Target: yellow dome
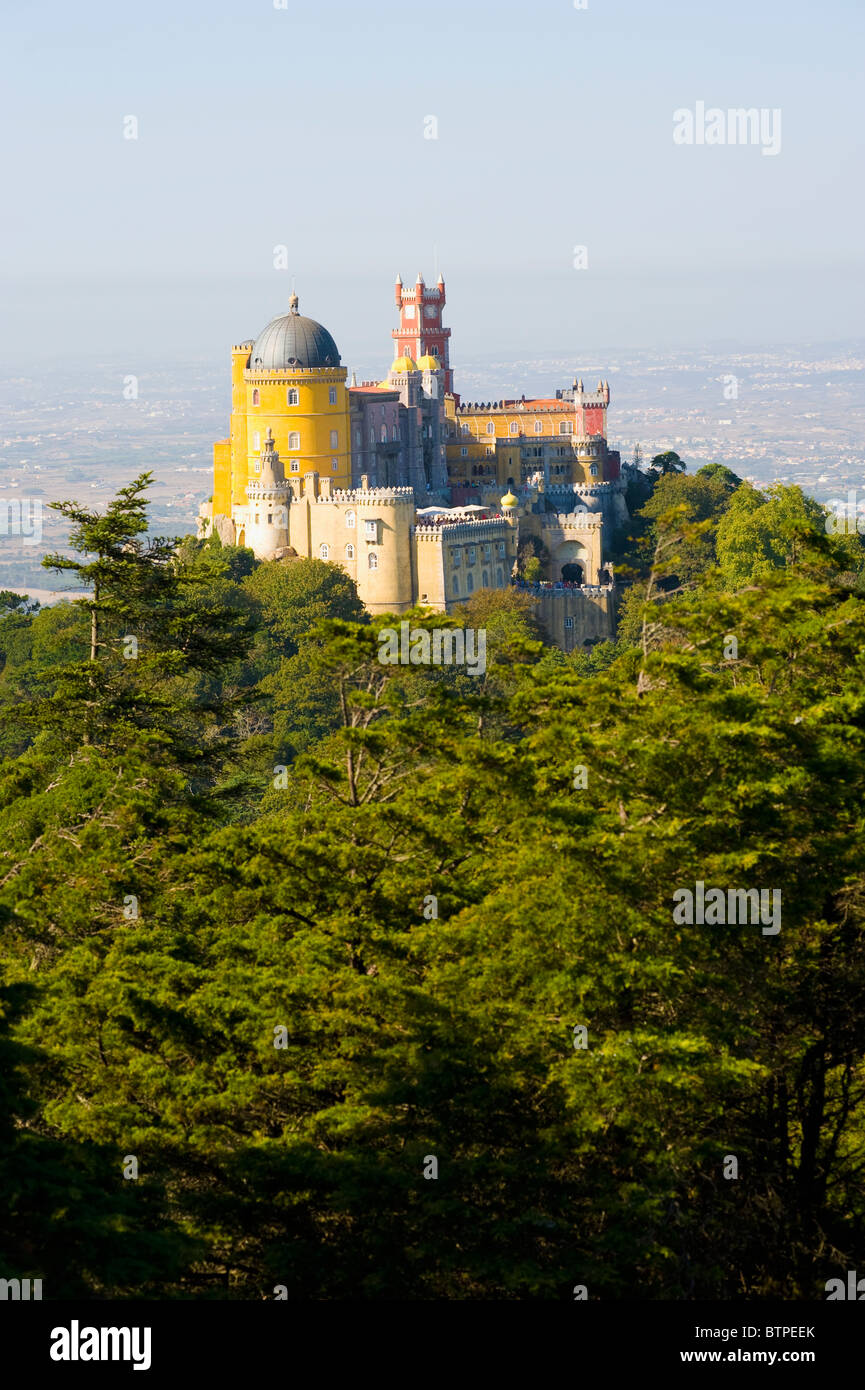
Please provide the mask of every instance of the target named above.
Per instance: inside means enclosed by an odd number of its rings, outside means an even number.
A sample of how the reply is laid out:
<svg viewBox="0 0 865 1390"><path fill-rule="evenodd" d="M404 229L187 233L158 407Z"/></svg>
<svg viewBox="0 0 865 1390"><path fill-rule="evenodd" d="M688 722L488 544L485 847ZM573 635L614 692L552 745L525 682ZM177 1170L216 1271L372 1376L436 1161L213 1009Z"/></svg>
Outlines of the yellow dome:
<svg viewBox="0 0 865 1390"><path fill-rule="evenodd" d="M501 499L501 506L507 508L511 508L518 505L518 498L509 490L507 494Z"/></svg>
<svg viewBox="0 0 865 1390"><path fill-rule="evenodd" d="M430 370L435 371L441 369L441 364L437 358L433 355L427 354L418 359L417 366L419 370Z"/></svg>
<svg viewBox="0 0 865 1390"><path fill-rule="evenodd" d="M417 365L410 356L404 355L395 360L391 368L391 372L413 372L418 370Z"/></svg>

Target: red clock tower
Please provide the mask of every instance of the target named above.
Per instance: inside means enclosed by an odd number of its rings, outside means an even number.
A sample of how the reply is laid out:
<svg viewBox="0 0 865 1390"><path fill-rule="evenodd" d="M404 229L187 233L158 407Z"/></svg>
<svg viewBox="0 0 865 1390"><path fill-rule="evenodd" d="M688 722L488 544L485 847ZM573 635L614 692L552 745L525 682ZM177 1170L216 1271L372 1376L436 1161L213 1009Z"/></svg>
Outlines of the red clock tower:
<svg viewBox="0 0 865 1390"><path fill-rule="evenodd" d="M400 325L392 334L395 344L395 357L408 356L417 362L422 356L431 355L437 358L444 370L444 393L453 393L453 376L449 361L449 340L452 331L442 325L442 313L446 298L444 280L440 273L435 289L427 289L420 273L412 290L404 288L400 276L396 277L395 302L400 311Z"/></svg>

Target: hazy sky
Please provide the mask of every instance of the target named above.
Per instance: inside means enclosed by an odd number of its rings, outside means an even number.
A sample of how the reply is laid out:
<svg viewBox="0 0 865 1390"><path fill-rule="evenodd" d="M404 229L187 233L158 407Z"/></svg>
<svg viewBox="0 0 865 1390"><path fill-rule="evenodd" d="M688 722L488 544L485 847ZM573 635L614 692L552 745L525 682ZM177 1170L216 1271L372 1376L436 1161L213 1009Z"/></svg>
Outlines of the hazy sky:
<svg viewBox="0 0 865 1390"><path fill-rule="evenodd" d="M860 0L656 0L589 0L585 10L568 0L439 0L434 4L335 0L276 8L272 0L90 0L14 6L2 18L3 213L0 219L1 363L94 354L126 358L221 356L287 306L293 274L303 311L327 324L349 366L380 345L383 367L389 359L393 278L435 277L434 246L447 281L454 360L499 348L531 358L551 349L590 354L598 347L838 339L861 334L863 323L863 78L865 7ZM781 108L780 153L766 156L759 145L675 145L673 111L709 107ZM274 246L287 245L289 270L273 269ZM574 246L587 246L588 269L574 269ZM127 116L138 121L138 140L123 139Z"/></svg>

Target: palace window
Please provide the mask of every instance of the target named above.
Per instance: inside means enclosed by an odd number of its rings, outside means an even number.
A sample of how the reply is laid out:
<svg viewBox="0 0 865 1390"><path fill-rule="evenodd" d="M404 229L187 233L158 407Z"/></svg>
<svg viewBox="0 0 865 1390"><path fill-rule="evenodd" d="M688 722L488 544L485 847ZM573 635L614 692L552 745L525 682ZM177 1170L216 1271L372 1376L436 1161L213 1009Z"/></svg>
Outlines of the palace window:
<svg viewBox="0 0 865 1390"><path fill-rule="evenodd" d="M543 433L543 421L539 420L534 420L534 433L539 434Z"/></svg>
<svg viewBox="0 0 865 1390"><path fill-rule="evenodd" d="M466 458L468 455L468 447L461 447L461 457Z"/></svg>
<svg viewBox="0 0 865 1390"><path fill-rule="evenodd" d="M491 558L491 544L484 544L483 549L483 557L485 561L489 561Z"/></svg>
<svg viewBox="0 0 865 1390"><path fill-rule="evenodd" d="M252 395L252 402L253 406L258 406L260 403L260 393L258 388L254 388Z"/></svg>
<svg viewBox="0 0 865 1390"><path fill-rule="evenodd" d="M474 564L476 561L476 549L473 545L468 548L468 564Z"/></svg>
<svg viewBox="0 0 865 1390"><path fill-rule="evenodd" d="M488 434L495 434L495 424L492 420L487 423L486 430Z"/></svg>
<svg viewBox="0 0 865 1390"><path fill-rule="evenodd" d="M395 442L399 440L399 430L397 425L395 424L392 429L392 440Z"/></svg>
<svg viewBox="0 0 865 1390"><path fill-rule="evenodd" d="M369 435L369 445L374 446L376 441L374 428L370 426Z"/></svg>
<svg viewBox="0 0 865 1390"><path fill-rule="evenodd" d="M338 472L339 468L339 462L337 458L332 458L331 461L332 472Z"/></svg>
<svg viewBox="0 0 865 1390"><path fill-rule="evenodd" d="M512 435L517 435L519 432L519 426L518 422L511 422L509 426L509 433Z"/></svg>
<svg viewBox="0 0 865 1390"><path fill-rule="evenodd" d="M345 515L345 523L347 528L355 528L356 518L353 510L348 510Z"/></svg>
<svg viewBox="0 0 865 1390"><path fill-rule="evenodd" d="M456 575L452 575L452 581L453 591L454 595L459 595L459 577Z"/></svg>
<svg viewBox="0 0 865 1390"><path fill-rule="evenodd" d="M259 451L261 446L260 441L261 437L259 431L255 431L253 437L253 448L257 451Z"/></svg>
<svg viewBox="0 0 865 1390"><path fill-rule="evenodd" d="M330 443L331 447L338 447L339 441L339 436L337 430L331 430L330 433Z"/></svg>
<svg viewBox="0 0 865 1390"><path fill-rule="evenodd" d="M564 420L559 423L559 435L569 435L573 433L573 422L569 420Z"/></svg>
<svg viewBox="0 0 865 1390"><path fill-rule="evenodd" d="M474 585L474 581L473 577L470 572L467 576L467 593L473 592Z"/></svg>
<svg viewBox="0 0 865 1390"><path fill-rule="evenodd" d="M299 404L299 394L297 388L289 388L287 394L287 402L289 406L294 406Z"/></svg>
<svg viewBox="0 0 865 1390"><path fill-rule="evenodd" d="M459 549L453 549L451 552L451 560L453 568L459 568L461 561L461 555Z"/></svg>
<svg viewBox="0 0 865 1390"><path fill-rule="evenodd" d="M322 543L320 546L320 558L325 561L329 559L329 547L327 543Z"/></svg>
<svg viewBox="0 0 865 1390"><path fill-rule="evenodd" d="M375 571L378 567L378 558L376 552L370 552L368 556L368 568Z"/></svg>
<svg viewBox="0 0 865 1390"><path fill-rule="evenodd" d="M290 472L295 473L299 473L299 460L295 459L290 461Z"/></svg>
<svg viewBox="0 0 865 1390"><path fill-rule="evenodd" d="M486 456L493 456L495 452L494 446L486 446Z"/></svg>
<svg viewBox="0 0 865 1390"><path fill-rule="evenodd" d="M503 582L503 570L499 567L496 571L496 582L498 586L502 586Z"/></svg>
<svg viewBox="0 0 865 1390"><path fill-rule="evenodd" d="M484 569L482 576L482 587L486 588L489 587L489 579L488 572Z"/></svg>
<svg viewBox="0 0 865 1390"><path fill-rule="evenodd" d="M382 443L386 443L388 437L386 424L381 424L380 437Z"/></svg>
<svg viewBox="0 0 865 1390"><path fill-rule="evenodd" d="M564 629L573 629L573 617L564 617Z"/></svg>
<svg viewBox="0 0 865 1390"><path fill-rule="evenodd" d="M505 555L505 541L498 541L498 553L500 557Z"/></svg>
<svg viewBox="0 0 865 1390"><path fill-rule="evenodd" d="M598 476L598 465L594 462L590 467L590 474L593 478Z"/></svg>
<svg viewBox="0 0 865 1390"><path fill-rule="evenodd" d="M355 435L355 445L358 450L361 448L362 439L361 430L356 428Z"/></svg>
<svg viewBox="0 0 865 1390"><path fill-rule="evenodd" d="M365 538L369 540L377 540L378 530L377 520L373 519L366 519L364 524L365 534Z"/></svg>
<svg viewBox="0 0 865 1390"><path fill-rule="evenodd" d="M337 405L337 390L334 386L329 389L329 405Z"/></svg>
<svg viewBox="0 0 865 1390"><path fill-rule="evenodd" d="M288 450L299 450L301 447L300 433L296 431L291 431L288 436Z"/></svg>
<svg viewBox="0 0 865 1390"><path fill-rule="evenodd" d="M353 544L349 543L345 547L345 556L346 560L354 560L355 552Z"/></svg>

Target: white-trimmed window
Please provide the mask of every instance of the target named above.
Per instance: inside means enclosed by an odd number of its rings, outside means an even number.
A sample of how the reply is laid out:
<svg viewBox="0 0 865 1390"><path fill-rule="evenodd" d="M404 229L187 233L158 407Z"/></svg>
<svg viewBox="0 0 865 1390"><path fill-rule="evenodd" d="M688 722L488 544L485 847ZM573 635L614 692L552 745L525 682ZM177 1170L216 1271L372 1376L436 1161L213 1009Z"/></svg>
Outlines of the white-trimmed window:
<svg viewBox="0 0 865 1390"><path fill-rule="evenodd" d="M345 558L350 561L354 559L355 553L354 544L348 543L345 547Z"/></svg>
<svg viewBox="0 0 865 1390"><path fill-rule="evenodd" d="M331 461L332 472L338 472L339 468L339 462L337 458L332 458Z"/></svg>
<svg viewBox="0 0 865 1390"><path fill-rule="evenodd" d="M301 442L300 433L296 431L291 431L288 436L288 450L299 450L301 447Z"/></svg>
<svg viewBox="0 0 865 1390"><path fill-rule="evenodd" d="M366 539L375 541L378 537L378 525L376 519L366 519L364 523L364 531Z"/></svg>
<svg viewBox="0 0 865 1390"><path fill-rule="evenodd" d="M495 424L492 420L487 423L486 430L488 434L495 434Z"/></svg>
<svg viewBox="0 0 865 1390"><path fill-rule="evenodd" d="M568 630L573 629L573 617L564 617L564 628Z"/></svg>
<svg viewBox="0 0 865 1390"><path fill-rule="evenodd" d="M337 405L337 388L332 386L329 390L329 405Z"/></svg>
<svg viewBox="0 0 865 1390"><path fill-rule="evenodd" d="M468 447L461 447L461 457L466 458L468 455Z"/></svg>
<svg viewBox="0 0 865 1390"><path fill-rule="evenodd" d="M477 556L475 547L473 546L468 547L467 564L473 565L476 561Z"/></svg>
<svg viewBox="0 0 865 1390"><path fill-rule="evenodd" d="M253 406L258 406L260 403L260 393L258 388L254 388L252 395L252 402Z"/></svg>
<svg viewBox="0 0 865 1390"><path fill-rule="evenodd" d="M511 422L509 426L509 432L511 436L519 434L519 422Z"/></svg>
<svg viewBox="0 0 865 1390"><path fill-rule="evenodd" d="M378 567L378 557L376 552L369 552L368 557L368 566L369 570L376 570Z"/></svg>
<svg viewBox="0 0 865 1390"><path fill-rule="evenodd" d="M321 543L320 548L320 558L325 561L329 559L329 547L327 543Z"/></svg>
<svg viewBox="0 0 865 1390"><path fill-rule="evenodd" d="M338 447L339 441L339 435L337 430L330 430L330 441L331 447Z"/></svg>
<svg viewBox="0 0 865 1390"><path fill-rule="evenodd" d="M255 431L253 435L253 447L255 451L260 451L261 445L261 436L259 431Z"/></svg>
<svg viewBox="0 0 865 1390"><path fill-rule="evenodd" d="M590 466L590 474L593 478L598 476L598 467L597 463L592 463Z"/></svg>
<svg viewBox="0 0 865 1390"><path fill-rule="evenodd" d="M573 422L569 420L564 420L559 422L559 435L569 435L573 433Z"/></svg>
<svg viewBox="0 0 865 1390"><path fill-rule="evenodd" d="M299 473L300 468L300 464L298 459L294 459L290 461L290 472L295 473Z"/></svg>
<svg viewBox="0 0 865 1390"><path fill-rule="evenodd" d="M290 406L296 406L299 402L299 394L297 388L289 388L287 394L287 404Z"/></svg>
<svg viewBox="0 0 865 1390"><path fill-rule="evenodd" d="M543 420L534 420L534 433L539 434L543 433Z"/></svg>
<svg viewBox="0 0 865 1390"><path fill-rule="evenodd" d="M354 510L348 510L345 515L345 523L347 528L354 528L356 523L356 516Z"/></svg>

